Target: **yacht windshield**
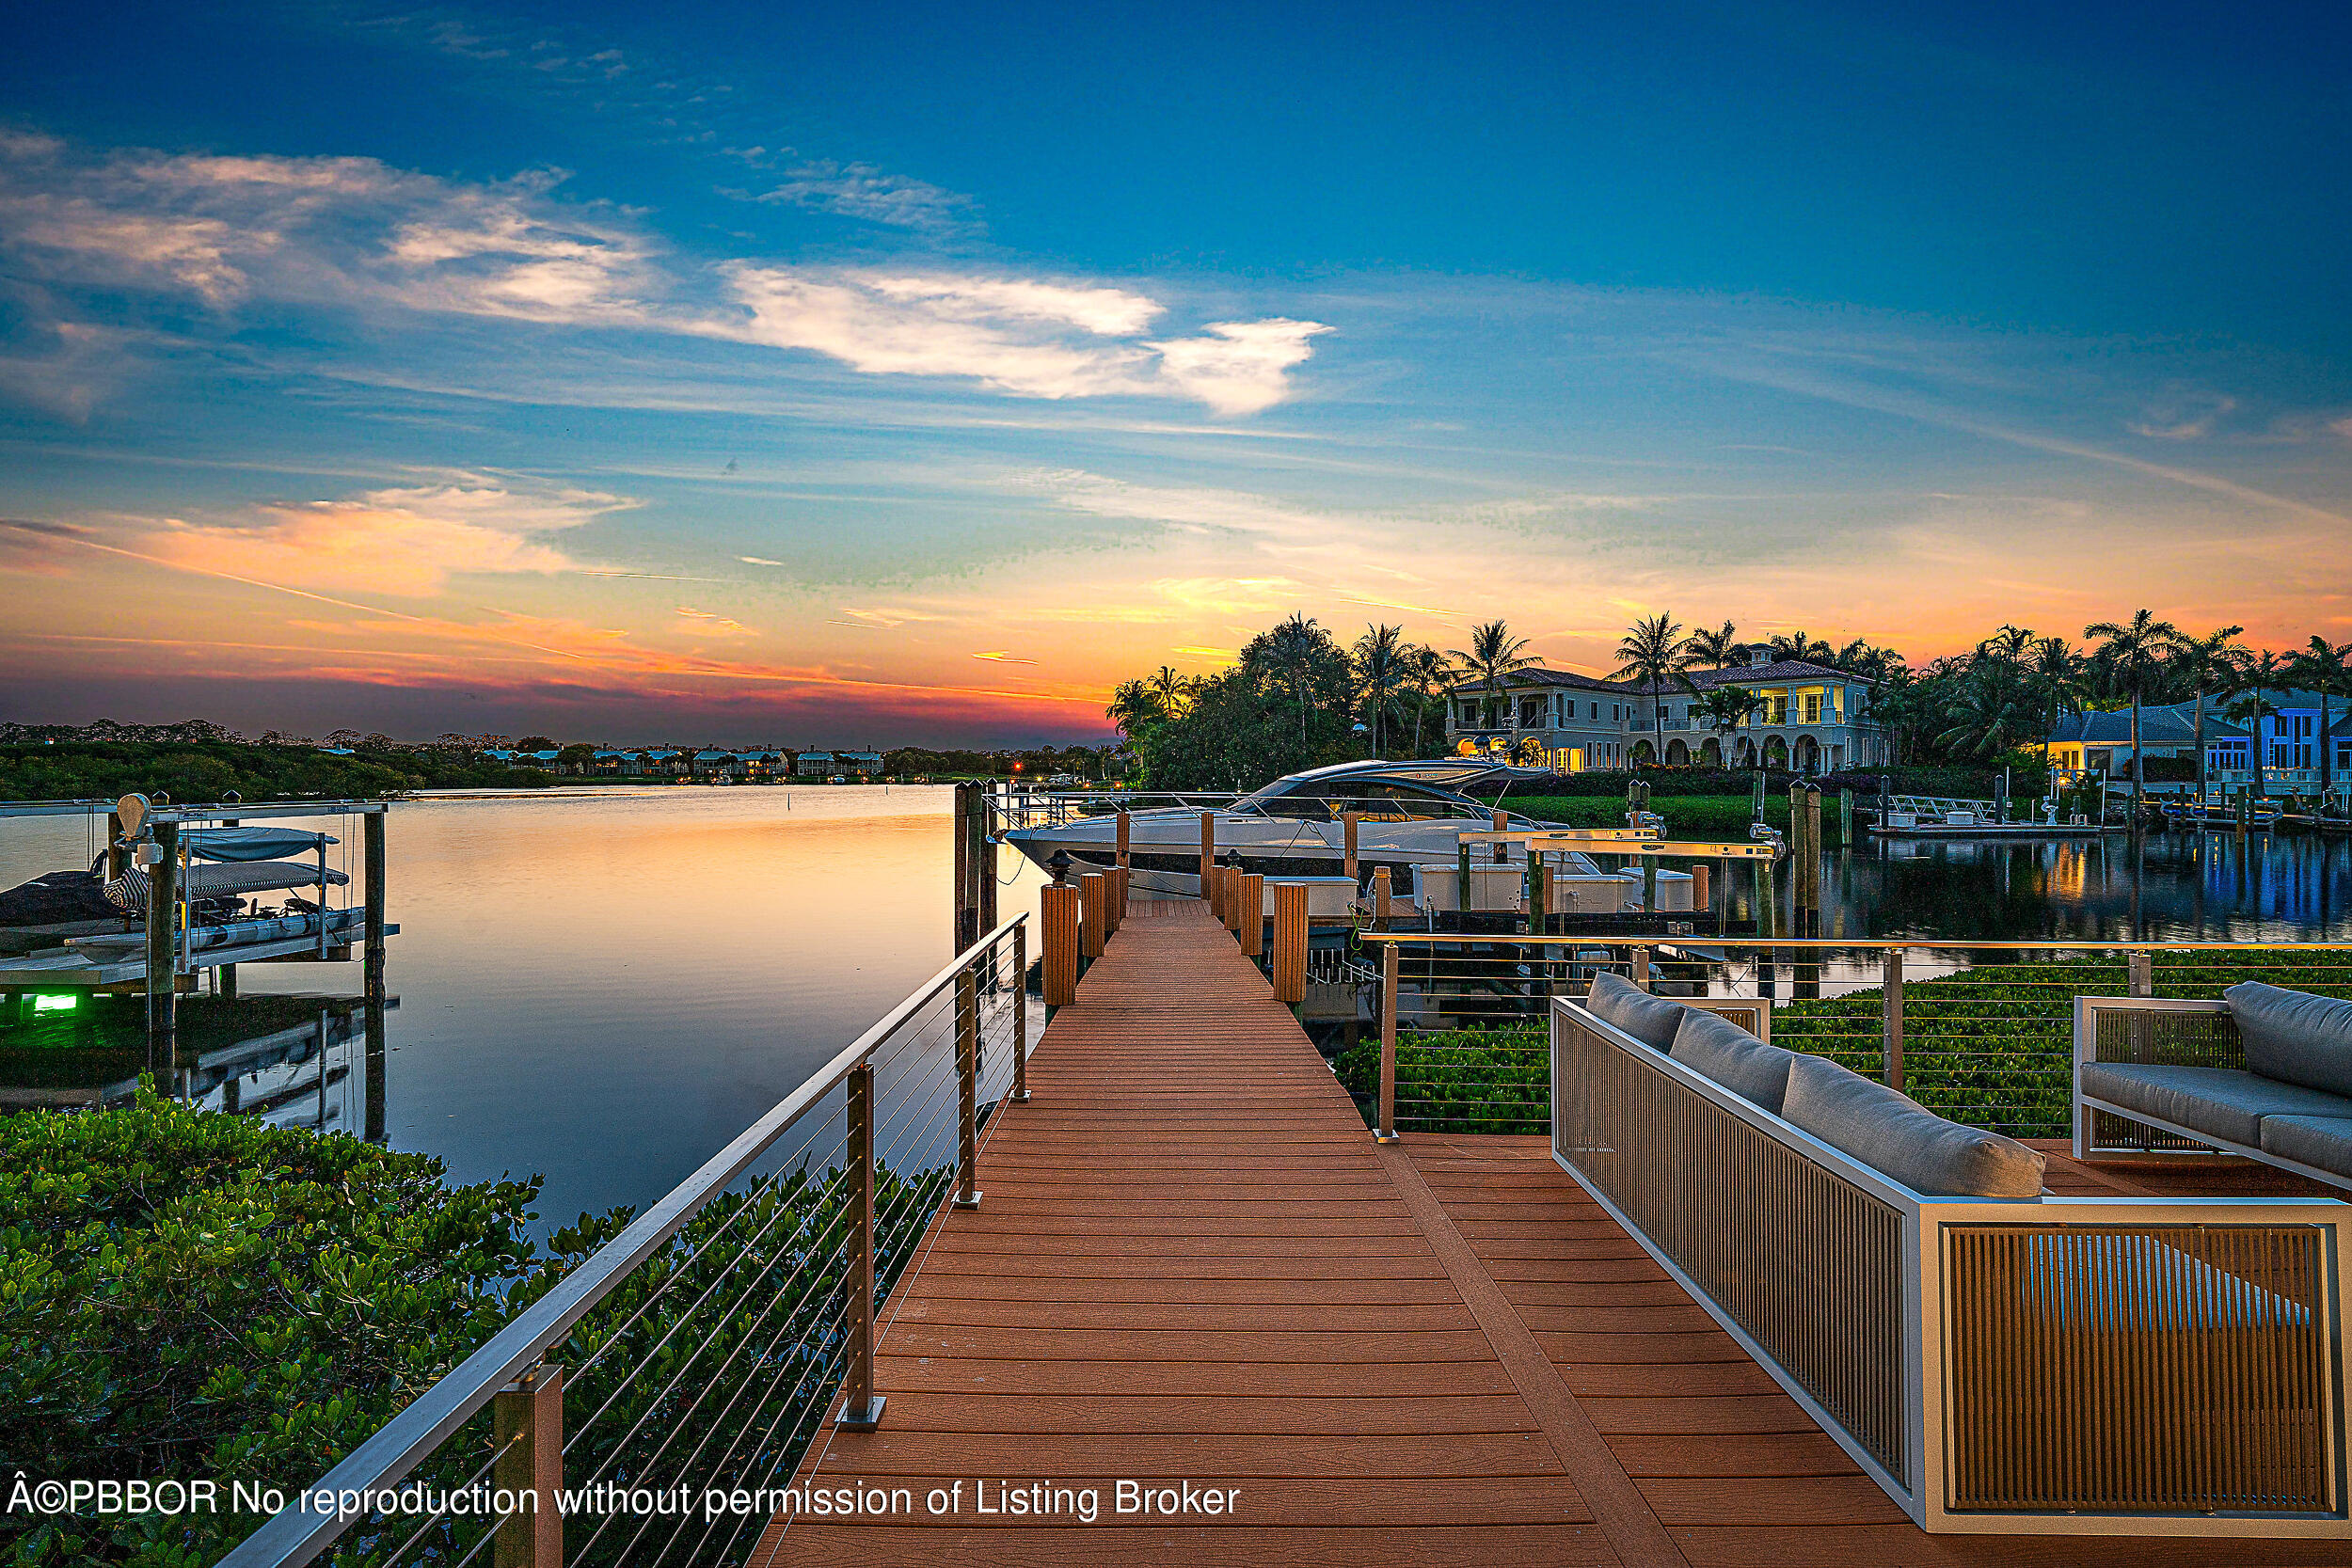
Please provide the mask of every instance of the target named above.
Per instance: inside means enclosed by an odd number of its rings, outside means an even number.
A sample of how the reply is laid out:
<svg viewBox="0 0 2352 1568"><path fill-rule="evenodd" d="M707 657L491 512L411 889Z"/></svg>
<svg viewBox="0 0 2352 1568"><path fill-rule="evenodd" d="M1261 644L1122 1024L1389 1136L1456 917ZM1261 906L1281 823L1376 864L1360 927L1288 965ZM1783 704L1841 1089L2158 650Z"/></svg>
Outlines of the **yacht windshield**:
<svg viewBox="0 0 2352 1568"><path fill-rule="evenodd" d="M1484 816L1486 808L1470 799L1434 788L1397 781L1339 779L1327 781L1280 780L1235 802L1233 810L1292 819L1331 820L1343 812L1354 811L1370 820L1406 820Z"/></svg>

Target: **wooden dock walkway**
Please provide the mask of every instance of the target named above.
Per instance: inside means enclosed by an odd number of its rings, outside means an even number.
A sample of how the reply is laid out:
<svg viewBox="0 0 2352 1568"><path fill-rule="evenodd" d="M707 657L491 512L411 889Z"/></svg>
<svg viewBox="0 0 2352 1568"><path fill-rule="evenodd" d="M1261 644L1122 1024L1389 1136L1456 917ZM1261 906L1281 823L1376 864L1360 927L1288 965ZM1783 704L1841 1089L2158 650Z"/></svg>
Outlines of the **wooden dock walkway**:
<svg viewBox="0 0 2352 1568"><path fill-rule="evenodd" d="M873 1520L778 1519L753 1556L756 1564L1454 1564L1797 1565L2020 1564L2173 1568L2341 1563L2340 1544L1924 1535L1551 1161L1544 1138L1422 1136L1384 1149L1285 1008L1200 904L1138 904L1030 1059L1031 1103L999 1108L981 1150L977 1212L945 1213L885 1307L875 1381L889 1402L878 1432L822 1432L803 1472L808 1485L908 1488L917 1513ZM1055 1502L1094 1489L1098 1518L980 1513L1041 1481ZM1120 1481L1192 1504L1189 1513L1115 1513ZM955 1507L935 1516L920 1505L931 1488L955 1488Z"/></svg>

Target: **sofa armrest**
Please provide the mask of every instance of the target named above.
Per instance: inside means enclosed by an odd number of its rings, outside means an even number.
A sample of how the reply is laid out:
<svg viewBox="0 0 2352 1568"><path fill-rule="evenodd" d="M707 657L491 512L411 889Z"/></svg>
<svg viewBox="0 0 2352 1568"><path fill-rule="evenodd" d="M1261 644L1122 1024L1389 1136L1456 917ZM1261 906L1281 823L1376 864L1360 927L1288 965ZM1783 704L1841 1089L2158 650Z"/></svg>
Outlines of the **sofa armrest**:
<svg viewBox="0 0 2352 1568"><path fill-rule="evenodd" d="M2076 998L2075 1064L2098 1062L2244 1069L2245 1059L2240 1033L2225 1001L2080 996Z"/></svg>

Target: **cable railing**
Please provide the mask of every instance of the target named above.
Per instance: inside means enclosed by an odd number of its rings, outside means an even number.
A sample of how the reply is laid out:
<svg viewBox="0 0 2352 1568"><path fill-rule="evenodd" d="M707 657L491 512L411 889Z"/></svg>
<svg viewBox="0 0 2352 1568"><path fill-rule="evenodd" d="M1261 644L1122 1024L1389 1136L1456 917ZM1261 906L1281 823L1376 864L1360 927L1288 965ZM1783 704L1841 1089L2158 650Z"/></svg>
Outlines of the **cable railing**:
<svg viewBox="0 0 2352 1568"><path fill-rule="evenodd" d="M1361 931L1366 1013L1380 1032L1341 1053L1336 1068L1377 1132L1546 1132L1551 1117L1547 1011L1555 996L1579 1001L1604 969L1655 992L1723 1012L1776 1045L1830 1058L1896 1087L1945 1117L2019 1137L2070 1136L2075 996L2216 997L2238 980L2256 979L2329 996L2352 996L2352 943L2165 943L1806 940L1724 942L1706 940Z"/></svg>
<svg viewBox="0 0 2352 1568"><path fill-rule="evenodd" d="M831 1417L845 1429L873 1425L888 1397L874 1372L874 1347L894 1286L917 1259L944 1206L976 1207L977 1135L998 1104L1027 1099L1026 915L987 933L666 1196L605 1239L598 1227L558 1234L553 1250L577 1259L476 1352L441 1377L222 1560L223 1568L294 1568L320 1559L374 1568L628 1564L633 1568L736 1563L777 1513L812 1442Z"/></svg>

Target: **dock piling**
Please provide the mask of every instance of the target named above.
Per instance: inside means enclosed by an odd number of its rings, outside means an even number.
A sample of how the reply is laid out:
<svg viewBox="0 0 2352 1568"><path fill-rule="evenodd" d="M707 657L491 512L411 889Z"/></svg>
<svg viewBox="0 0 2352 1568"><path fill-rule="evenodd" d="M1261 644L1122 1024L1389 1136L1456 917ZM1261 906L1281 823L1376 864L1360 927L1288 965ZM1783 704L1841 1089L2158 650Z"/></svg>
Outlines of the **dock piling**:
<svg viewBox="0 0 2352 1568"><path fill-rule="evenodd" d="M179 881L180 831L177 822L165 821L152 824L152 842L158 858L148 869L146 990L149 1006L149 1058L158 1087L168 1093L176 1080L176 1012L179 967L180 889Z"/></svg>
<svg viewBox="0 0 2352 1568"><path fill-rule="evenodd" d="M1211 884L1215 863L1216 837L1216 815L1213 810L1200 813L1200 877L1203 899L1212 898Z"/></svg>
<svg viewBox="0 0 2352 1568"><path fill-rule="evenodd" d="M1360 813L1350 810L1343 813L1343 873L1352 883L1358 881L1359 875L1359 850Z"/></svg>
<svg viewBox="0 0 2352 1568"><path fill-rule="evenodd" d="M1902 948L1889 946L1883 955L1882 978L1883 1003L1883 1071L1885 1085L1900 1092L1904 1087L1904 1013Z"/></svg>
<svg viewBox="0 0 2352 1568"><path fill-rule="evenodd" d="M1219 894L1223 901L1224 924L1238 940L1247 925L1249 912L1246 908L1242 889L1247 876L1240 866L1226 866Z"/></svg>
<svg viewBox="0 0 2352 1568"><path fill-rule="evenodd" d="M1295 1009L1303 1004L1305 996L1309 924L1308 915L1308 889L1303 882L1284 881L1276 885L1275 945L1272 958L1273 986L1276 999Z"/></svg>
<svg viewBox="0 0 2352 1568"><path fill-rule="evenodd" d="M1041 889L1042 942L1042 989L1049 1024L1055 1010L1073 1003L1076 990L1080 920L1079 891L1076 887L1059 883Z"/></svg>
<svg viewBox="0 0 2352 1568"><path fill-rule="evenodd" d="M1116 813L1116 866L1123 872L1129 867L1131 845L1131 813L1123 807Z"/></svg>
<svg viewBox="0 0 2352 1568"><path fill-rule="evenodd" d="M1256 873L1244 873L1239 877L1237 901L1242 912L1237 933L1242 953L1254 960L1262 956L1264 946L1263 876Z"/></svg>
<svg viewBox="0 0 2352 1568"><path fill-rule="evenodd" d="M1103 872L1088 872L1079 879L1081 909L1081 949L1084 957L1089 960L1100 958L1104 952L1107 932L1107 879Z"/></svg>
<svg viewBox="0 0 2352 1568"><path fill-rule="evenodd" d="M1375 867L1372 879L1373 903L1375 929L1384 932L1391 928L1392 892L1391 871L1387 866Z"/></svg>

